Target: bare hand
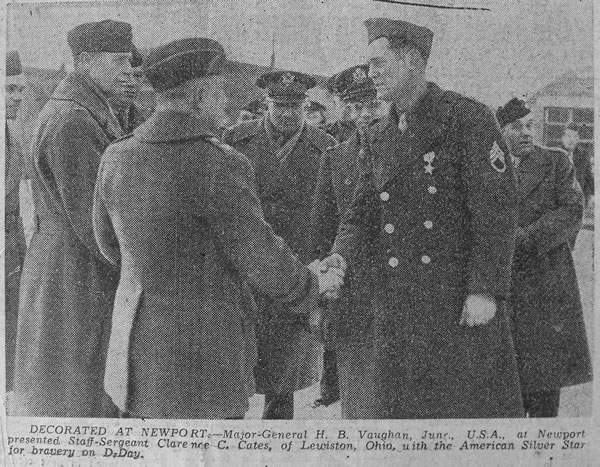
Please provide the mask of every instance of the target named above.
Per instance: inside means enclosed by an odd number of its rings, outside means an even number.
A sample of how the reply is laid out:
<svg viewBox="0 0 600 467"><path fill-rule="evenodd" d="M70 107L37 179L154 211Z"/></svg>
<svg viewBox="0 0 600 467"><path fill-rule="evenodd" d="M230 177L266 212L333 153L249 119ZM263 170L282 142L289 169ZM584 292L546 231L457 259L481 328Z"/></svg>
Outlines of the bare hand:
<svg viewBox="0 0 600 467"><path fill-rule="evenodd" d="M341 270L344 275L347 269L347 263L344 258L340 254L335 253L327 257L320 262L320 266L321 272L326 272L330 268L336 268Z"/></svg>
<svg viewBox="0 0 600 467"><path fill-rule="evenodd" d="M339 268L330 267L326 272L319 272L319 291L320 295L324 295L327 299L335 299L339 298L340 291L343 285L344 272Z"/></svg>
<svg viewBox="0 0 600 467"><path fill-rule="evenodd" d="M491 296L483 294L470 294L466 298L462 313L461 319L459 324L471 327L486 324L495 317L497 307L496 300Z"/></svg>

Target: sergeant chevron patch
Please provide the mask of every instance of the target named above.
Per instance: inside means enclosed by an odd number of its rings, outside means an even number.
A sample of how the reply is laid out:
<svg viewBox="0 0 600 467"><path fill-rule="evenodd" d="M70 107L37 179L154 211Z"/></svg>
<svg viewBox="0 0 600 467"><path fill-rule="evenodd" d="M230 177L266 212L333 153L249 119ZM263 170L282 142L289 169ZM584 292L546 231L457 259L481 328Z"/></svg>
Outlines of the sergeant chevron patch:
<svg viewBox="0 0 600 467"><path fill-rule="evenodd" d="M497 141L494 141L493 145L490 151L490 162L493 168L497 171L501 173L505 171L507 167L505 159L505 155L498 145Z"/></svg>

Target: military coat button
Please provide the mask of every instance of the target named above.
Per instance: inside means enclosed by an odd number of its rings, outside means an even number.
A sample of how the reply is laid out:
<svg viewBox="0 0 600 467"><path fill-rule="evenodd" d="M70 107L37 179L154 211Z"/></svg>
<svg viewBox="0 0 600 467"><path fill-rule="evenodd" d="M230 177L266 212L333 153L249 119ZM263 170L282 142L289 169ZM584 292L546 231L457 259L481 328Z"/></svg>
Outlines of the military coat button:
<svg viewBox="0 0 600 467"><path fill-rule="evenodd" d="M424 264L429 264L431 262L431 258L427 255L423 255L421 258L421 262Z"/></svg>
<svg viewBox="0 0 600 467"><path fill-rule="evenodd" d="M386 233L391 234L395 231L395 228L393 224L388 223L388 224L385 225L384 229Z"/></svg>
<svg viewBox="0 0 600 467"><path fill-rule="evenodd" d="M390 196L388 192L384 191L385 192L380 193L380 199L385 202L386 200L387 202L390 198Z"/></svg>
<svg viewBox="0 0 600 467"><path fill-rule="evenodd" d="M432 229L433 225L433 222L429 220L426 220L424 223L425 228L428 229Z"/></svg>
<svg viewBox="0 0 600 467"><path fill-rule="evenodd" d="M351 184L351 180L349 178L345 178L344 181L344 182L346 185L350 185Z"/></svg>
<svg viewBox="0 0 600 467"><path fill-rule="evenodd" d="M393 268L397 267L399 263L399 262L398 258L394 257L391 257L388 262L389 265Z"/></svg>
<svg viewBox="0 0 600 467"><path fill-rule="evenodd" d="M437 188L434 186L429 186L428 188L428 192L433 195L437 193Z"/></svg>

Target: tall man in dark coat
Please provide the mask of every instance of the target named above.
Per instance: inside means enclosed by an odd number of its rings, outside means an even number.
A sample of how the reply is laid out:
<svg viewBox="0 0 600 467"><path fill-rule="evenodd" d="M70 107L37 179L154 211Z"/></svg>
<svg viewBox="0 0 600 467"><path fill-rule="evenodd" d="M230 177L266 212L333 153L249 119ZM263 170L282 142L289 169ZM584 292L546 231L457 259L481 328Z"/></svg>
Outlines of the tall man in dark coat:
<svg viewBox="0 0 600 467"><path fill-rule="evenodd" d="M5 183L4 187L5 193L5 257L5 363L6 391L12 391L15 354L19 296L19 287L26 246L22 219L20 213L19 189L23 171L23 154L14 130L14 124L21 102L26 83L22 70L20 57L17 51L7 51L6 58L5 101Z"/></svg>
<svg viewBox="0 0 600 467"><path fill-rule="evenodd" d="M317 257L322 258L327 255L333 244L339 223L351 202L359 172L359 164L365 164L366 141L368 128L378 118L382 103L376 99L377 93L372 80L368 76L368 65L359 65L348 68L336 75L335 89L340 101L347 107L350 119L356 124L356 130L350 138L343 142L326 150L321 159L311 219L313 241ZM327 406L339 400L339 391L337 361L333 333L327 333L323 360L323 372L320 385L320 398L314 404ZM332 318L345 319L349 316L339 317L341 313L352 314L352 293L346 293L339 304L330 303ZM343 398L342 417L346 414L347 398ZM334 327L333 322L329 327Z"/></svg>
<svg viewBox="0 0 600 467"><path fill-rule="evenodd" d="M515 253L512 271L511 312L514 323L514 337L526 415L533 417L557 417L560 399L560 388L590 381L592 376L590 358L577 279L569 242L580 228L583 210L582 190L576 180L574 168L566 153L560 149L542 148L532 143L532 116L522 100L514 98L497 111L497 116L516 166L518 185L519 214Z"/></svg>
<svg viewBox="0 0 600 467"><path fill-rule="evenodd" d="M515 176L506 158L506 149L492 111L479 103L425 81L425 70L434 34L430 30L407 22L379 18L366 21L369 42L370 76L374 81L379 98L393 103L388 116L373 126L369 147L369 164L358 182L351 206L343 218L330 256L322 264L350 267L352 287L365 303L354 308L354 319L339 320L337 335L353 351L338 358L347 360L349 390L361 393L348 395L356 402L346 416L350 418L471 418L517 417L523 414L514 350L504 304L510 285L510 269L516 226ZM356 258L362 244L368 249L365 260ZM372 363L366 372L365 361Z"/></svg>
<svg viewBox="0 0 600 467"><path fill-rule="evenodd" d="M248 399L254 392L253 368L256 360L255 307L248 284L297 315L318 323L320 315L317 305L320 278L296 259L290 249L265 221L255 187L255 176L249 159L216 138L225 107L223 65L225 56L222 45L211 39L194 38L178 40L152 50L145 64L145 73L157 93L157 111L130 136L110 146L102 158L95 190L94 229L101 251L112 264L121 265L121 278L115 303L105 378L106 390L120 408L135 417L204 419L242 418L248 407Z"/></svg>
<svg viewBox="0 0 600 467"><path fill-rule="evenodd" d="M265 218L273 227L274 231L284 239L303 263L314 259L309 237L310 216L320 157L326 148L335 144L335 140L321 130L305 123L303 109L308 89L316 85L314 77L291 71L280 71L263 74L257 81L257 86L267 91L268 111L263 119L241 123L225 132L223 139L249 158L254 165L257 175L258 193L265 212ZM318 359L321 348L303 328L307 325L302 320L290 314L287 309L259 292L256 297L259 304L257 383L259 393L265 394L265 407L263 417L267 419L293 419L294 392L309 386L318 380Z"/></svg>
<svg viewBox="0 0 600 467"><path fill-rule="evenodd" d="M101 22L79 25L68 33L68 41L75 60L75 70L60 83L39 116L33 140L32 180L37 226L25 259L20 300L15 379L15 415L27 416L98 417L116 416L117 410L104 392L102 386L112 307L119 276L118 270L104 259L95 243L91 222L94 184L101 155L109 143L124 134L106 98L122 91L121 87L131 72L132 31L130 24L106 20Z"/></svg>

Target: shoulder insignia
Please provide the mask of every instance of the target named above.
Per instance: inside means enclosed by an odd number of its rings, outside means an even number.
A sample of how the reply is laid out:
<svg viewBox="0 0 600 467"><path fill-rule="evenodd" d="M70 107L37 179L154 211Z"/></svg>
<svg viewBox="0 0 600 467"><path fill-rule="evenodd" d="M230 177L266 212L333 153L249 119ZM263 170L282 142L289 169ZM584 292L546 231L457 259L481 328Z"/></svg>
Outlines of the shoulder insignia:
<svg viewBox="0 0 600 467"><path fill-rule="evenodd" d="M125 140L133 136L133 132L120 137L115 139L112 143L112 144L117 143L121 141Z"/></svg>
<svg viewBox="0 0 600 467"><path fill-rule="evenodd" d="M234 151L234 148L225 143L222 142L222 141L215 137L208 137L207 140L215 146L227 153Z"/></svg>
<svg viewBox="0 0 600 467"><path fill-rule="evenodd" d="M490 162L493 168L498 172L502 173L506 171L507 165L505 159L505 154L501 149L495 140L490 151Z"/></svg>

